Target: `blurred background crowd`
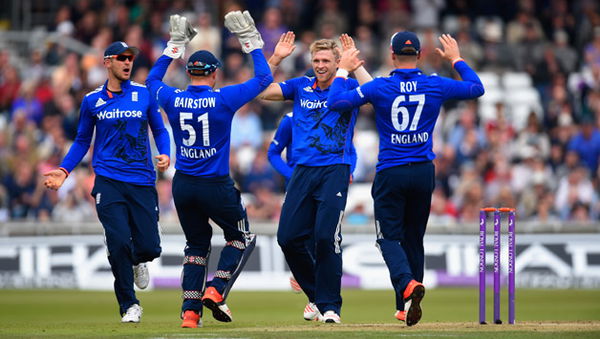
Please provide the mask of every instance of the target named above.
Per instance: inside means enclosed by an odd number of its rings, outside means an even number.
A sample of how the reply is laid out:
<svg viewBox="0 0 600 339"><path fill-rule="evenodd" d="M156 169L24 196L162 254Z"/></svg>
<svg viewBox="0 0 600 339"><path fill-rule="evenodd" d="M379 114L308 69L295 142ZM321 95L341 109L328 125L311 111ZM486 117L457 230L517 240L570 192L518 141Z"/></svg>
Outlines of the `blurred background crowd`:
<svg viewBox="0 0 600 339"><path fill-rule="evenodd" d="M249 58L240 52L239 42L224 29L221 18L230 10L249 9L265 41L264 51L268 58L282 33L292 29L296 34L296 50L276 71L275 82L298 76L311 67L308 46L319 37L337 39L341 33L351 34L372 76L385 76L392 70L388 40L394 32L408 29L419 33L422 49L419 66L424 73L456 78L457 74L434 53L440 33L450 33L457 39L463 58L479 73L487 92L479 101L448 102L441 111L434 137L436 180L430 223L450 225L476 221L480 206L515 206L520 219L544 222L596 222L600 213L600 5L598 1L536 0L291 0L245 1L179 0L99 0L47 1L25 0L3 5L0 14L0 221L29 220L71 222L97 220L91 192L93 177L90 152L58 192L45 190L41 174L58 166L76 136L80 103L84 95L105 82L106 72L102 63L102 52L113 41L121 40L142 50L135 60L132 79L143 84L150 68L167 44L169 15L178 13L187 16L200 32L187 47L187 55L199 49L211 50L224 64L217 87L243 82L253 75ZM240 109L233 121L230 162L232 175L243 193L251 220L278 220L285 182L269 164L266 151L281 117L292 109L290 103L269 103L255 100ZM377 159L378 139L372 107L363 106L353 137L359 158L349 196L346 223L365 224L373 217L368 197ZM177 222L171 195L172 170L159 176L157 184L162 222ZM189 84L182 60L171 67L164 81L183 89Z"/></svg>

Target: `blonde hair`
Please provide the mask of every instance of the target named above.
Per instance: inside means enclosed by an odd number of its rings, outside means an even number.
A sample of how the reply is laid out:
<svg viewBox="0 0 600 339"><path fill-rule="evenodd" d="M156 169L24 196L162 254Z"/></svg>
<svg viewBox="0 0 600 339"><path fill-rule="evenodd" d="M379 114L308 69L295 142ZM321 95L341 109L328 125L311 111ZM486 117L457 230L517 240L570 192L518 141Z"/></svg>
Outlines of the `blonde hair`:
<svg viewBox="0 0 600 339"><path fill-rule="evenodd" d="M333 40L329 39L321 39L316 41L311 44L309 50L310 48L311 55L313 55L318 52L324 50L331 50L336 60L340 59L341 56L339 52L337 43Z"/></svg>

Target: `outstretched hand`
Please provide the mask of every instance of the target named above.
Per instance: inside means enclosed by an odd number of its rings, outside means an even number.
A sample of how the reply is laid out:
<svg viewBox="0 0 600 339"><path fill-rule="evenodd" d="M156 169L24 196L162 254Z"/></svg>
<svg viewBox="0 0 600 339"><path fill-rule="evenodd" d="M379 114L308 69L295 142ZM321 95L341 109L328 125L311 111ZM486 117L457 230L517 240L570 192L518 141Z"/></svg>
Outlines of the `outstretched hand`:
<svg viewBox="0 0 600 339"><path fill-rule="evenodd" d="M48 189L57 190L61 187L65 180L67 176L66 173L59 169L55 169L43 174L46 178L44 181L44 186L48 188Z"/></svg>
<svg viewBox="0 0 600 339"><path fill-rule="evenodd" d="M360 51L355 48L349 48L351 49L345 50L341 53L341 58L339 62L338 67L345 70L349 72L353 72L364 64L364 60L360 60L358 57Z"/></svg>
<svg viewBox="0 0 600 339"><path fill-rule="evenodd" d="M291 31L282 34L277 44L274 49L273 56L281 60L287 57L292 54L296 47L294 44L295 40L295 33Z"/></svg>
<svg viewBox="0 0 600 339"><path fill-rule="evenodd" d="M197 33L195 30L185 17L176 14L170 16L170 28L169 32L170 36L170 40L167 42L167 46L163 52L163 54L175 59L182 57L185 52L185 46Z"/></svg>
<svg viewBox="0 0 600 339"><path fill-rule="evenodd" d="M437 48L436 49L437 54L451 62L452 62L460 58L460 53L457 41L453 37L448 34L442 34L438 39L442 45L443 49Z"/></svg>
<svg viewBox="0 0 600 339"><path fill-rule="evenodd" d="M340 40L342 48L342 51L345 51L349 49L355 48L355 44L353 38L348 35L348 34L345 33L340 35Z"/></svg>
<svg viewBox="0 0 600 339"><path fill-rule="evenodd" d="M254 50L263 48L264 44L260 33L257 29L254 20L248 11L240 12L242 11L231 11L224 16L224 24L230 32L236 35L242 47L243 53L249 53Z"/></svg>

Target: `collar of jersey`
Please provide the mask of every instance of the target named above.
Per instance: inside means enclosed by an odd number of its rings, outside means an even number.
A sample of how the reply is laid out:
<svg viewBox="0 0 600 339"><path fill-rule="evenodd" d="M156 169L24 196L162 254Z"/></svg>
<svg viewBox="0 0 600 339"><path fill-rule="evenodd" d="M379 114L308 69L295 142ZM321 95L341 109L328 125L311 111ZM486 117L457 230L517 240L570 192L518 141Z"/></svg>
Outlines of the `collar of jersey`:
<svg viewBox="0 0 600 339"><path fill-rule="evenodd" d="M411 69L396 69L391 72L390 75L397 74L419 74L423 72L418 68L413 68Z"/></svg>
<svg viewBox="0 0 600 339"><path fill-rule="evenodd" d="M314 90L317 90L321 92L324 90L322 89L317 85L318 83L318 81L316 77L315 77L312 86L311 84L311 88Z"/></svg>
<svg viewBox="0 0 600 339"><path fill-rule="evenodd" d="M109 92L108 85L108 80L106 80L106 81L103 87L104 87L104 90L102 91L102 95L107 98L112 98L114 94L114 92L111 92L111 94L107 93ZM128 91L131 85L130 84L130 80L126 80L121 83L121 87L122 93L124 93Z"/></svg>
<svg viewBox="0 0 600 339"><path fill-rule="evenodd" d="M189 85L187 89L189 91L197 91L195 92L202 91L210 90L212 89L210 86L206 85Z"/></svg>

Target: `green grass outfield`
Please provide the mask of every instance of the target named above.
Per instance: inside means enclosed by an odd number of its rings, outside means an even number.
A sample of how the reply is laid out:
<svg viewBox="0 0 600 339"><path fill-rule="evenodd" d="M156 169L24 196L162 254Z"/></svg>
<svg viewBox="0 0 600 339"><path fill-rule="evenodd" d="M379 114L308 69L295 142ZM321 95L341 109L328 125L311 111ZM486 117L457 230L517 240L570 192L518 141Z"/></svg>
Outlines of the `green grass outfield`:
<svg viewBox="0 0 600 339"><path fill-rule="evenodd" d="M0 337L110 337L177 338L388 338L403 337L530 338L600 338L600 290L517 290L517 325L477 325L477 288L461 289L429 289L422 304L424 314L420 323L410 328L393 318L394 305L391 291L343 290L344 305L342 315L343 324L326 324L304 321L301 315L306 302L305 296L288 292L232 292L228 301L234 317L234 323L222 323L215 321L209 311L204 318L204 327L197 329L181 329L179 316L180 292L176 290L159 290L137 293L145 310L141 324L121 324L113 292L92 292L68 290L0 290ZM502 291L502 315L506 321L506 291ZM488 303L488 319L492 314L491 299Z"/></svg>

